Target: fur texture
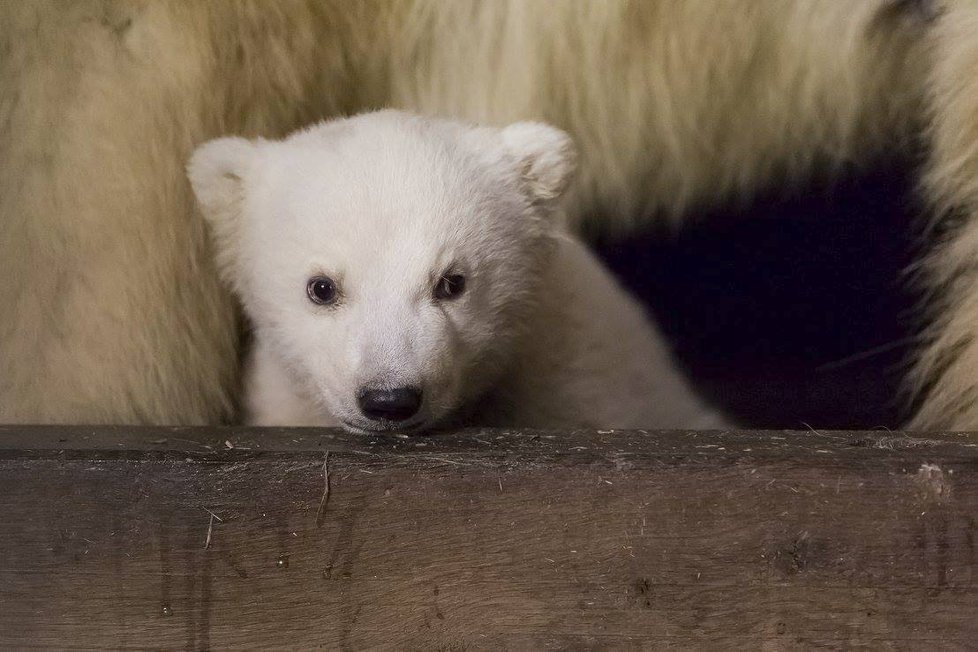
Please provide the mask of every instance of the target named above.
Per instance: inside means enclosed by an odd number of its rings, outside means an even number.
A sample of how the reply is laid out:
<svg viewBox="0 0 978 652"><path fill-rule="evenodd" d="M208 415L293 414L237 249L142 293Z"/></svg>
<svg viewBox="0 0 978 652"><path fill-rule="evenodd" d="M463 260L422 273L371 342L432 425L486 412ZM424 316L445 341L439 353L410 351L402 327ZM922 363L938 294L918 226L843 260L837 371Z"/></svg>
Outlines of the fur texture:
<svg viewBox="0 0 978 652"><path fill-rule="evenodd" d="M197 144L225 133L276 136L315 119L388 104L500 124L522 119L545 119L570 132L581 143L581 183L573 191L571 219L580 220L598 206L613 221L600 227L625 230L638 220L677 220L690 206L748 193L766 184L807 174L815 167L869 158L908 134L917 110L922 22L905 16L904 1L783 0L690 0L571 2L400 0L354 3L339 0L170 2L12 0L0 3L0 272L0 422L69 422L214 423L234 416L238 348L234 303L218 281L200 217L194 212L181 164Z"/></svg>
<svg viewBox="0 0 978 652"><path fill-rule="evenodd" d="M222 276L242 301L254 327L255 347L244 372L249 421L262 425L342 425L355 431L418 430L443 425L566 427L718 427L723 421L694 395L672 363L657 331L593 256L562 228L557 204L571 176L575 151L566 134L547 125L525 122L498 129L472 127L453 121L427 119L394 110L318 124L280 141L221 138L199 147L189 164L189 175L205 216L213 227ZM377 389L414 392L419 399L404 414L372 413L361 397ZM437 289L448 278L462 279L458 295L440 296ZM319 300L308 288L328 279L331 300Z"/></svg>
<svg viewBox="0 0 978 652"><path fill-rule="evenodd" d="M505 123L527 118L543 120L570 132L581 149L581 173L574 186L572 220L599 214L612 222L590 226L622 231L652 220L678 222L691 207L744 197L769 184L808 176L814 169L867 160L912 134L925 67L922 45L924 23L905 2L689 0L558 2L464 0L414 4L398 40L391 80L394 104L489 123Z"/></svg>
<svg viewBox="0 0 978 652"><path fill-rule="evenodd" d="M915 389L922 398L921 406L910 427L921 429L978 429L978 4L962 0L946 2L933 37L932 68L929 87L929 137L931 151L924 179L924 187L938 217L946 221L946 239L923 264L923 278L930 290L932 324L914 372Z"/></svg>
<svg viewBox="0 0 978 652"><path fill-rule="evenodd" d="M237 337L234 303L214 274L202 223L196 214L182 166L195 145L205 138L229 131L273 134L321 113L343 112L359 96L347 76L345 49L333 31L350 32L320 14L327 8L307 3L31 2L0 3L0 270L4 278L0 291L0 422L69 422L212 423L231 417L237 374ZM321 40L334 43L333 49L320 47Z"/></svg>

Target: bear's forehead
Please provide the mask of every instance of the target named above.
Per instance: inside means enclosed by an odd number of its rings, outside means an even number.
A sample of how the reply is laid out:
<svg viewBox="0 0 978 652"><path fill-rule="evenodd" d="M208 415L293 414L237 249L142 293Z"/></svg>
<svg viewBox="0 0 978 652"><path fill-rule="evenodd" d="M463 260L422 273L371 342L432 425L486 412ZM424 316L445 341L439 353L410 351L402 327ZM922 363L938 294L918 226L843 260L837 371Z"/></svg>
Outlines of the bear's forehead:
<svg viewBox="0 0 978 652"><path fill-rule="evenodd" d="M521 198L516 188L509 188L504 176L464 155L426 139L387 139L347 136L336 142L299 142L273 150L259 172L255 200L260 213L282 213L311 235L322 230L338 235L385 239L421 237L439 239L463 232L470 236L481 231L497 230L507 224L517 226L513 213L522 210Z"/></svg>
<svg viewBox="0 0 978 652"><path fill-rule="evenodd" d="M416 196L436 201L444 194L458 195L477 188L492 189L500 180L496 171L485 165L478 165L470 155L445 143L424 139L397 137L379 138L375 135L360 137L350 136L335 140L285 142L271 149L265 158L262 173L272 188L292 194L311 193L318 195L333 194L384 196L409 198Z"/></svg>

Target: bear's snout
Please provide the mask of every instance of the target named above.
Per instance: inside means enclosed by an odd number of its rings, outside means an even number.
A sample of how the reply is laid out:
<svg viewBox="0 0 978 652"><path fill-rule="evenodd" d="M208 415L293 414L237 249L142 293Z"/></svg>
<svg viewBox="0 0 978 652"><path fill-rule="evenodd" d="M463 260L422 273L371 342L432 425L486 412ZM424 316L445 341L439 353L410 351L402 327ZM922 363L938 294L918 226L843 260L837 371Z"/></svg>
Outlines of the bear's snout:
<svg viewBox="0 0 978 652"><path fill-rule="evenodd" d="M400 422L408 419L418 412L422 403L422 392L420 388L410 386L388 389L376 389L362 388L357 396L358 404L363 414L371 420Z"/></svg>

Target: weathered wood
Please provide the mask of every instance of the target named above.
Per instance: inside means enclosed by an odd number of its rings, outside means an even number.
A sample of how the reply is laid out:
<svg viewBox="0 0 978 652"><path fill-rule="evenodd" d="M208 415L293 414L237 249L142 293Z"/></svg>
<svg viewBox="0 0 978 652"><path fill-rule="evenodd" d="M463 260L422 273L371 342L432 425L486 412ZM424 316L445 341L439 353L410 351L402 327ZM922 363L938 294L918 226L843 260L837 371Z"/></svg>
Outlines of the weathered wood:
<svg viewBox="0 0 978 652"><path fill-rule="evenodd" d="M330 647L693 647L766 646L970 647L978 643L978 442L960 434L921 438L889 433L521 433L485 430L424 437L358 437L334 431L298 430L4 427L0 437L0 645L85 648ZM330 490L323 510L325 452Z"/></svg>

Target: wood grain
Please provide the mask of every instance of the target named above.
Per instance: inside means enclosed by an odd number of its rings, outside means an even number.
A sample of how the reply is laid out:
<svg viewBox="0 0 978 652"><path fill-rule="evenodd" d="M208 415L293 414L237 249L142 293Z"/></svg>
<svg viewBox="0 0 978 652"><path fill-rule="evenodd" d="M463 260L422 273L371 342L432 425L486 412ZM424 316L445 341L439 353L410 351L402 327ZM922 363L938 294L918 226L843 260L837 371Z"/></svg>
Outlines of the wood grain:
<svg viewBox="0 0 978 652"><path fill-rule="evenodd" d="M913 437L893 433L467 432L418 437L362 437L322 430L1 427L0 449L0 647L101 648L529 648L725 648L734 644L773 649L805 647L967 648L978 642L978 442L964 435ZM330 493L323 508L325 452Z"/></svg>

